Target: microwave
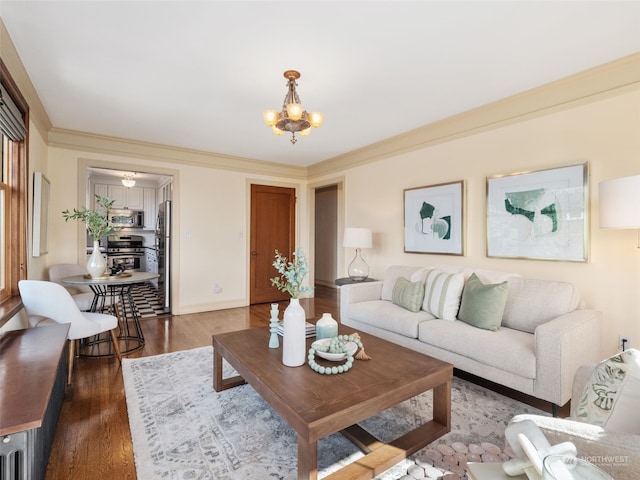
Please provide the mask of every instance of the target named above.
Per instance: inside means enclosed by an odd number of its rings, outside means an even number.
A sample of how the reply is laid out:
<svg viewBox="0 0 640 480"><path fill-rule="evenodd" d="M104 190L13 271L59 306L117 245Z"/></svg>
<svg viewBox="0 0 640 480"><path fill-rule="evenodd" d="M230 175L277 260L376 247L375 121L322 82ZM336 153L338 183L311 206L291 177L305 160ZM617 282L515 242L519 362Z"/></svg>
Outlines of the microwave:
<svg viewBox="0 0 640 480"><path fill-rule="evenodd" d="M109 226L116 228L144 228L144 212L140 210L132 210L125 209L121 210L109 210Z"/></svg>

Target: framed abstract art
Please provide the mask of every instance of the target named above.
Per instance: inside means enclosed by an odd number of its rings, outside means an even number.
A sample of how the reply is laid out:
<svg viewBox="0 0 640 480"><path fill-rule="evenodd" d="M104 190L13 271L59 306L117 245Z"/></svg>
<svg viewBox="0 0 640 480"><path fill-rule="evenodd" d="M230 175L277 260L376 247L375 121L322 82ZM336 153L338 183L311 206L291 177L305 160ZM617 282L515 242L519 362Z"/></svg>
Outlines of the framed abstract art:
<svg viewBox="0 0 640 480"><path fill-rule="evenodd" d="M463 228L463 211L464 181L457 181L449 183L413 188L404 190L404 251L408 253L425 253L459 255L464 255Z"/></svg>
<svg viewBox="0 0 640 480"><path fill-rule="evenodd" d="M588 203L588 163L531 172L506 175L487 178L487 256L492 257L571 261L582 262L587 261Z"/></svg>

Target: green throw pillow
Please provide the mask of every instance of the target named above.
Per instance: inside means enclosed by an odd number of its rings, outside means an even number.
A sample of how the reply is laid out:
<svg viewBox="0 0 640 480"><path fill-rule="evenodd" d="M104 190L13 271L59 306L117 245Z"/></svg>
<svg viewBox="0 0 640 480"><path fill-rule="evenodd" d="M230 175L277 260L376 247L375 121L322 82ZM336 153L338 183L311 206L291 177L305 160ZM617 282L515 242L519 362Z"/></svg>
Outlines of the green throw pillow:
<svg viewBox="0 0 640 480"><path fill-rule="evenodd" d="M393 303L413 312L418 312L421 308L424 297L425 289L423 282L412 282L404 277L399 277L396 281L392 293L392 303Z"/></svg>
<svg viewBox="0 0 640 480"><path fill-rule="evenodd" d="M458 319L476 327L488 330L495 331L500 327L507 300L508 290L508 285L506 281L498 284L490 284L484 285L474 272L464 286L461 303L458 315Z"/></svg>

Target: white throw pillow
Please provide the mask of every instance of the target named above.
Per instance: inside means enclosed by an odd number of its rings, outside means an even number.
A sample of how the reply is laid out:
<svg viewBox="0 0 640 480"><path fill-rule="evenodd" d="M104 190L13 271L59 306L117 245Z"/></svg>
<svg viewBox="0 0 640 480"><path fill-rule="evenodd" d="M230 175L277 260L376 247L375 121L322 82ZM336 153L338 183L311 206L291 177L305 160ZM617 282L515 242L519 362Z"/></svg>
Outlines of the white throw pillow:
<svg viewBox="0 0 640 480"><path fill-rule="evenodd" d="M464 275L460 273L453 274L444 272L436 269L432 269L427 272L425 279L425 295L423 305L423 309L440 319L449 320L456 320L460 304L464 283Z"/></svg>
<svg viewBox="0 0 640 480"><path fill-rule="evenodd" d="M579 401L576 415L577 420L603 427L605 430L625 433L640 434L640 415L638 415L638 405L640 405L640 350L630 349L605 360L596 366L589 381L585 386Z"/></svg>
<svg viewBox="0 0 640 480"><path fill-rule="evenodd" d="M424 267L412 273L409 279L412 282L419 282L417 281L423 282L425 281L426 275L431 268L432 267Z"/></svg>

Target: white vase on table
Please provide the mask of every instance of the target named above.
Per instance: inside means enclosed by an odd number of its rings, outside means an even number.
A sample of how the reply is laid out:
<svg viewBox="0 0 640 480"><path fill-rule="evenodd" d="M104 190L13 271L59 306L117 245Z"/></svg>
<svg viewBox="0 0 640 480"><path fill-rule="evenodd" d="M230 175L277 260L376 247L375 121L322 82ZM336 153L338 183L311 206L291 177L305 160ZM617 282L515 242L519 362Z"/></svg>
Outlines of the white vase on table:
<svg viewBox="0 0 640 480"><path fill-rule="evenodd" d="M97 278L103 276L105 273L107 265L104 257L100 251L99 242L100 241L94 240L93 245L93 249L92 253L87 262L87 270L92 278Z"/></svg>
<svg viewBox="0 0 640 480"><path fill-rule="evenodd" d="M290 302L284 312L283 343L283 355L282 359L285 366L294 367L300 366L305 363L306 353L306 315L303 307L301 306L298 298L291 298Z"/></svg>

